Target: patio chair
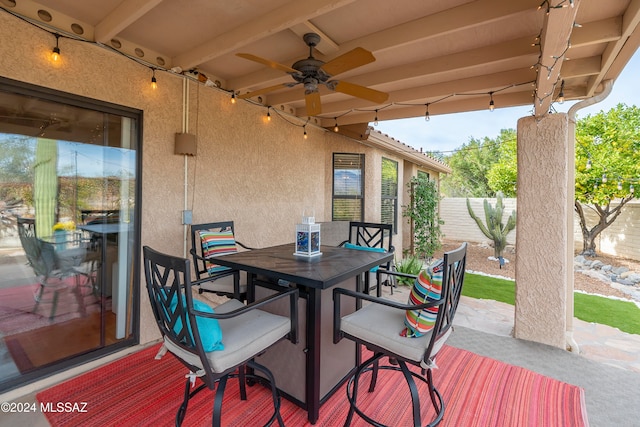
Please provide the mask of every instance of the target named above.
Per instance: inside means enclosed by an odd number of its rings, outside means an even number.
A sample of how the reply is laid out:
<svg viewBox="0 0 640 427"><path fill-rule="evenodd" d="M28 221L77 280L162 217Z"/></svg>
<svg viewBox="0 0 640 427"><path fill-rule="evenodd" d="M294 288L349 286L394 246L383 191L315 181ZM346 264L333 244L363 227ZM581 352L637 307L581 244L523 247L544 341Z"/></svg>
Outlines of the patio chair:
<svg viewBox="0 0 640 427"><path fill-rule="evenodd" d="M35 228L35 221L31 218L18 218L17 222L19 238L29 264L38 278L39 286L34 296L35 304L32 312L36 313L47 289L52 291L50 319L55 317L60 292L66 290L70 285L66 279L75 277L75 286L73 290L81 312L84 316L84 302L80 287L86 285L91 286L93 274L92 268L85 268L84 264L86 260L86 248L79 245L75 247L60 250L56 250L56 244L36 237Z"/></svg>
<svg viewBox="0 0 640 427"><path fill-rule="evenodd" d="M465 243L455 250L445 253L442 262L423 271L416 281L407 305L340 288L334 289L334 343L338 343L343 337L364 345L373 352L372 356L358 366L355 373L349 380L346 387L350 408L345 425L349 425L355 412L372 425L381 425L357 408L358 385L363 372L371 372L370 392L374 392L379 369L401 371L409 387L411 395L414 426L422 426L420 400L415 378L427 384L429 398L436 413L429 426L435 426L441 421L445 410L444 400L433 383L432 368L436 368L435 361L436 356L452 332L452 325L460 297L464 278L467 244ZM371 302L355 312L340 318L340 307L342 298L357 298ZM379 365L380 360L384 357L389 357L390 365ZM421 369L420 374L416 368L409 370L406 364L414 365Z"/></svg>
<svg viewBox="0 0 640 427"><path fill-rule="evenodd" d="M145 245L143 252L146 284L153 312L167 350L189 369L185 386L183 401L176 415L176 425L180 425L186 413L189 399L204 388L216 389L213 406L213 426L220 426L223 395L228 378L239 378L241 399L246 400L246 377L270 386L274 408L274 412L266 425L270 425L276 420L283 426L279 411L280 401L273 376L267 368L255 362L253 358L280 340L287 338L297 344L297 289L289 289L245 306L241 301L232 299L212 309L206 304L194 299L192 287L199 285L198 280L192 283L190 277L190 260L162 254ZM267 304L283 298L289 298L289 317L272 314L259 309ZM262 372L267 379L245 372L245 367ZM191 391L197 377L203 384Z"/></svg>
<svg viewBox="0 0 640 427"><path fill-rule="evenodd" d="M393 227L391 224L387 224L351 221L349 224L349 235L348 239L342 242L339 246L351 249L376 251L383 252L394 252L394 247L392 243ZM364 292L368 294L372 289L377 289L377 296L381 297L381 288L379 285L380 276L376 274L380 266L376 266L370 270L369 274L364 275L365 283ZM387 271L391 271L393 266L391 261L381 265ZM390 285L393 293L393 279L387 278L382 285ZM371 277L375 278L375 286L371 287Z"/></svg>
<svg viewBox="0 0 640 427"><path fill-rule="evenodd" d="M192 245L190 250L197 279L199 283L199 292L212 292L219 295L237 299L242 301L246 301L247 285L246 273L241 275L239 271L215 264L211 259L217 256L237 252L237 246L249 250L253 249L236 240L235 238L233 221L225 221L191 225L191 237Z"/></svg>

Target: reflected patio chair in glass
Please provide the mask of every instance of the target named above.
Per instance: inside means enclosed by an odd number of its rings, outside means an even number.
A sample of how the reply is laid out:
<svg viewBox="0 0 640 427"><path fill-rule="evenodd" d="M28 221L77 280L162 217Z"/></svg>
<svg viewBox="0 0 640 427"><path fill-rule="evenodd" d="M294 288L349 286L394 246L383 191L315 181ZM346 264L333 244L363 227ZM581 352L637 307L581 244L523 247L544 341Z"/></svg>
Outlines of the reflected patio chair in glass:
<svg viewBox="0 0 640 427"><path fill-rule="evenodd" d="M207 291L219 295L237 299L242 301L246 301L247 285L246 273L241 275L239 271L217 265L213 259L217 256L237 252L239 246L247 250L253 249L236 240L235 238L233 221L224 221L191 225L191 254L196 277L199 282L199 292Z"/></svg>
<svg viewBox="0 0 640 427"><path fill-rule="evenodd" d="M85 315L85 310L81 287L86 285L91 286L92 278L95 273L90 266L86 266L86 248L79 242L71 240L64 243L53 243L35 236L35 221L30 218L18 218L18 231L20 240L28 262L38 279L39 285L34 296L36 303L32 312L36 313L43 298L45 291L52 291L50 319L55 318L60 292L65 290L71 286L70 280L75 280L73 288L81 314ZM61 247L60 251L56 247Z"/></svg>
<svg viewBox="0 0 640 427"><path fill-rule="evenodd" d="M237 377L240 382L240 398L246 400L246 377L271 388L274 411L265 425L270 425L277 419L280 426L284 425L279 412L280 400L273 375L267 368L252 360L277 342L286 338L297 344L297 309L298 289L289 289L247 305L236 299L229 300L213 309L206 304L194 298L193 287L198 285L199 281L191 282L190 260L160 253L145 245L143 252L146 284L153 312L167 350L189 369L185 386L183 401L178 410L175 422L180 426L186 413L189 399L204 388L216 389L213 406L213 426L220 426L223 396L228 378ZM289 299L289 316L275 315L262 310L264 306L280 299ZM192 391L192 383L198 377L203 383ZM265 377L251 375L253 371L260 371Z"/></svg>
<svg viewBox="0 0 640 427"><path fill-rule="evenodd" d="M351 221L349 224L349 238L338 245L349 249L364 250L368 250L384 252L394 252L394 247L392 243L393 227L391 224L387 224ZM392 261L373 268L368 273L364 275L365 282L364 292L368 294L371 290L376 289L378 298L381 296L381 288L379 285L380 276L376 274L379 267L383 267L387 271L391 271L393 267ZM393 293L393 280L388 278L382 283L385 285L390 285ZM375 286L371 287L372 278L374 278Z"/></svg>
<svg viewBox="0 0 640 427"><path fill-rule="evenodd" d="M379 370L401 371L411 393L413 426L422 426L420 400L416 379L426 384L430 401L436 413L428 426L435 426L441 421L445 410L445 402L433 382L432 368L435 368L435 358L453 330L452 326L462 289L465 270L467 243L445 254L443 261L438 267L439 279L432 280L434 276L429 275L425 282L416 283L408 304L401 304L394 301L340 288L334 289L334 344L345 338L363 345L373 352L372 356L359 365L355 373L349 380L346 387L350 408L345 425L350 425L354 412L373 425L382 425L357 408L360 377L364 372L371 372L369 392L374 392ZM342 298L358 298L369 302L364 307L349 315L340 318L340 307ZM381 360L385 357L389 358L389 365L380 365ZM408 364L417 366L420 370L408 368ZM416 304L419 299L425 302ZM420 321L413 323L416 318Z"/></svg>

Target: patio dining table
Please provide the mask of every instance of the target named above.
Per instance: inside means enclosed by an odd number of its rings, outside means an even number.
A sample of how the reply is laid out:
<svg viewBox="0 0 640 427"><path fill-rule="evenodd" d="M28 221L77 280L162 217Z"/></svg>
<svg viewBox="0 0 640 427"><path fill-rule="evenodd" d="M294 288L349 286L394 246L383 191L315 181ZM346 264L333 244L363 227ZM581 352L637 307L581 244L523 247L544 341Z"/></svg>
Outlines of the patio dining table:
<svg viewBox="0 0 640 427"><path fill-rule="evenodd" d="M294 243L215 257L217 264L248 272L248 298L250 302L276 292L279 286L295 286L300 290L299 313L307 313L299 318L298 330L302 332L299 343L295 345L288 341L281 341L259 357L259 361L273 372L278 388L284 397L307 410L309 421L313 424L318 420L320 407L340 386L349 376L357 366L360 356L357 346L352 341L344 340L337 344L333 344L333 309L331 288L336 286L361 291L363 284L360 276L372 268L393 259L394 254L356 250L339 247L322 246L321 255L310 257L295 255ZM285 302L270 308L274 313L289 313ZM357 306L353 303L342 308L342 316L354 311Z"/></svg>

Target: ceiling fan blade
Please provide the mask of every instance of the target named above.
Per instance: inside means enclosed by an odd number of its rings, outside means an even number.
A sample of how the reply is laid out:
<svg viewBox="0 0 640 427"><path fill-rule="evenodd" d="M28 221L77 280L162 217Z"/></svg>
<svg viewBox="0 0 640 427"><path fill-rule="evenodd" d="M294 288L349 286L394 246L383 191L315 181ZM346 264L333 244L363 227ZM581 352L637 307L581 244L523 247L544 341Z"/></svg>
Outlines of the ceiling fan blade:
<svg viewBox="0 0 640 427"><path fill-rule="evenodd" d="M363 48L358 47L344 54L337 57L322 65L321 69L331 76L333 76L367 64L375 61L375 58L371 52Z"/></svg>
<svg viewBox="0 0 640 427"><path fill-rule="evenodd" d="M266 93L282 88L287 87L291 87L291 84L287 83L283 83L276 85L255 90L255 91L237 95L238 99L243 99L250 98Z"/></svg>
<svg viewBox="0 0 640 427"><path fill-rule="evenodd" d="M310 92L305 93L305 99L307 114L309 116L315 116L321 114L322 107L321 106L320 94L316 91Z"/></svg>
<svg viewBox="0 0 640 427"><path fill-rule="evenodd" d="M288 66L263 58L257 56L252 54L244 53L237 53L236 55L242 58L250 60L267 66L271 68L289 73L298 73L298 71Z"/></svg>
<svg viewBox="0 0 640 427"><path fill-rule="evenodd" d="M386 93L362 86L344 81L339 81L337 82L332 82L336 84L335 85L334 90L345 94L364 99L374 102L379 104L384 102L388 99L389 95Z"/></svg>

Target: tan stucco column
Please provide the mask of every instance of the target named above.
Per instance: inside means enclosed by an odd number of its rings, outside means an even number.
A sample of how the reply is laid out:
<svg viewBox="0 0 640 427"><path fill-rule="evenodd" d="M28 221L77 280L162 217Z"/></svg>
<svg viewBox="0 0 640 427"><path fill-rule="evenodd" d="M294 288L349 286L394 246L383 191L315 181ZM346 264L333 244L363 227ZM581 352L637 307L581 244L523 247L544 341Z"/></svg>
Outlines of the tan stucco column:
<svg viewBox="0 0 640 427"><path fill-rule="evenodd" d="M568 277L568 268L572 268L567 262L569 234L573 232L572 223L569 223L568 182L569 149L568 145L568 115L562 114L548 114L543 118L527 117L519 119L517 132L518 200L517 235L515 324L514 329L515 337L565 348L565 341Z"/></svg>

